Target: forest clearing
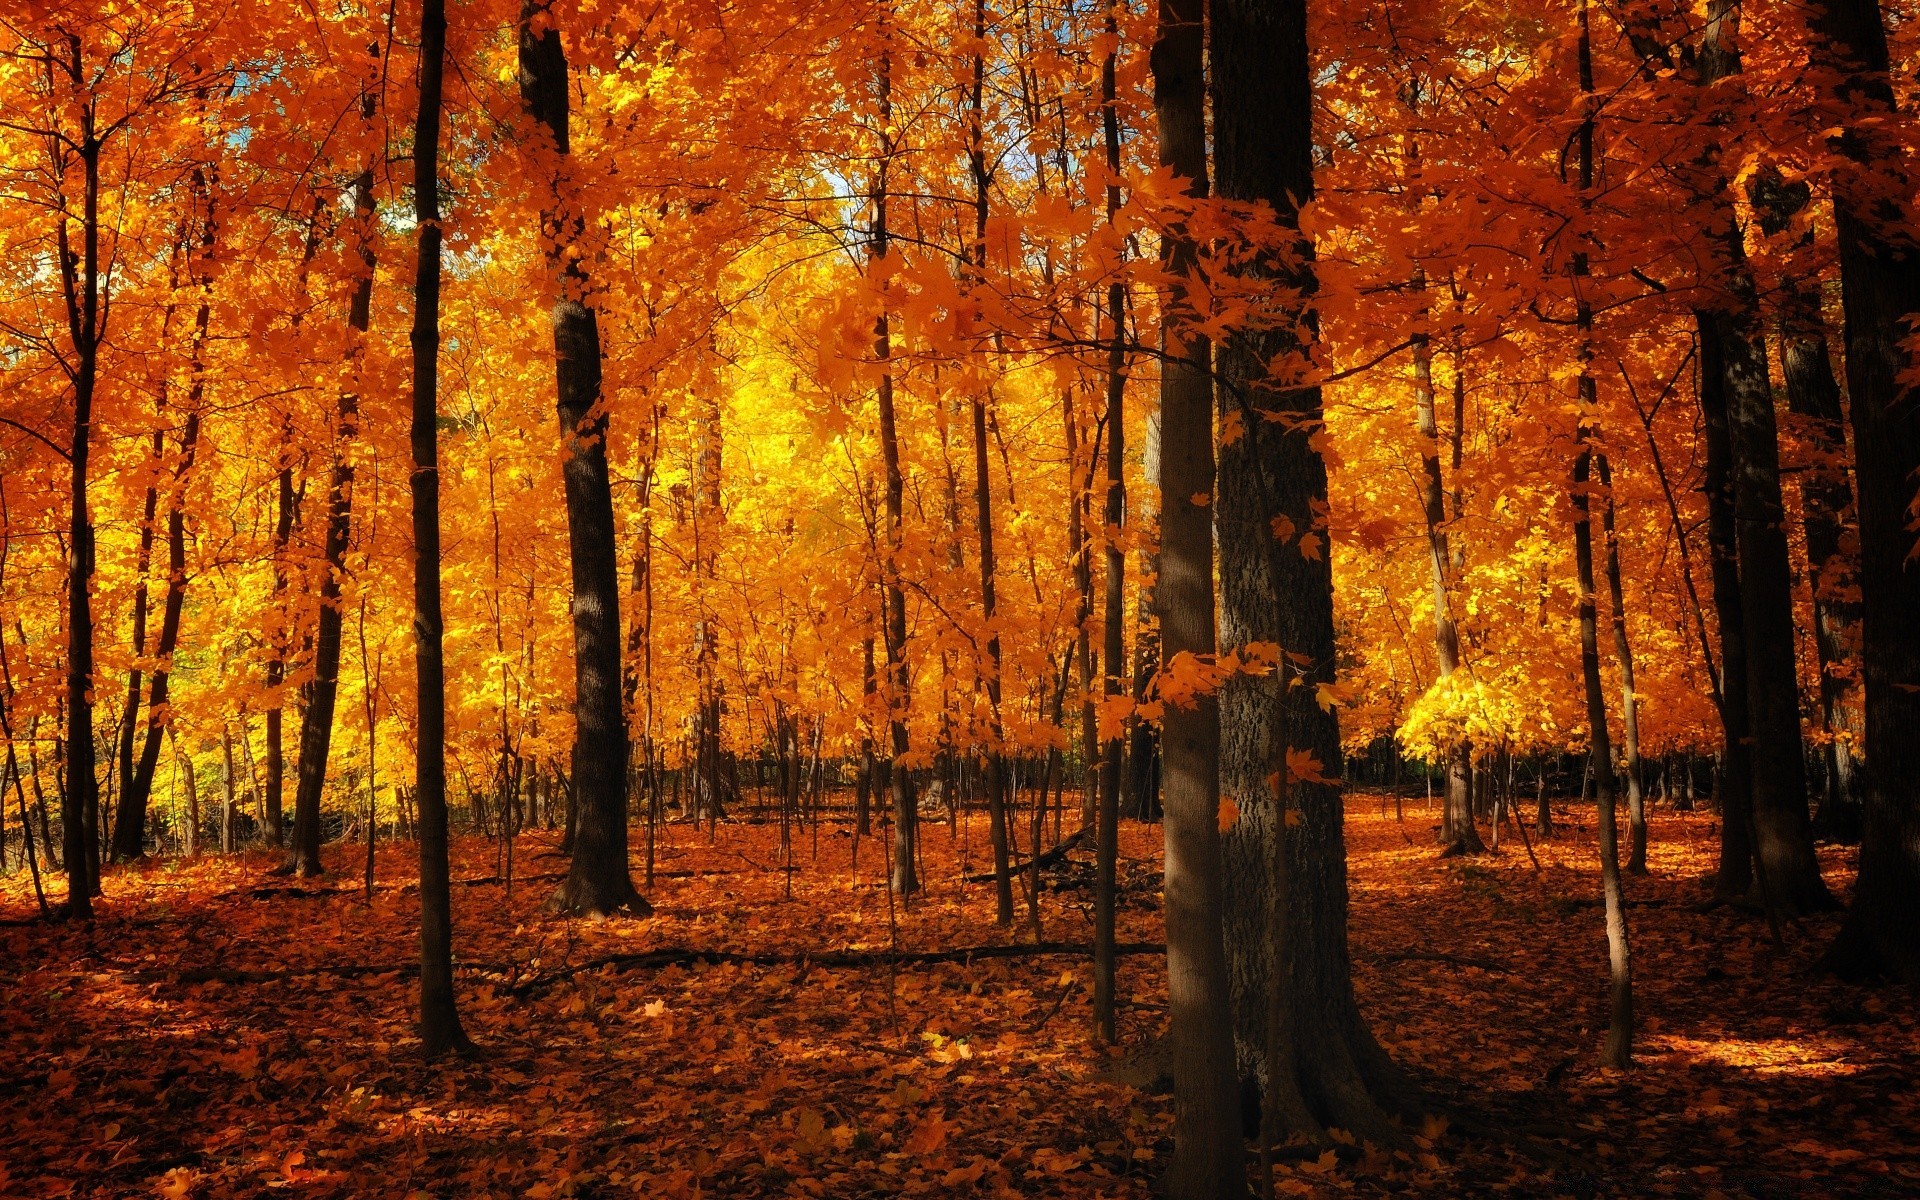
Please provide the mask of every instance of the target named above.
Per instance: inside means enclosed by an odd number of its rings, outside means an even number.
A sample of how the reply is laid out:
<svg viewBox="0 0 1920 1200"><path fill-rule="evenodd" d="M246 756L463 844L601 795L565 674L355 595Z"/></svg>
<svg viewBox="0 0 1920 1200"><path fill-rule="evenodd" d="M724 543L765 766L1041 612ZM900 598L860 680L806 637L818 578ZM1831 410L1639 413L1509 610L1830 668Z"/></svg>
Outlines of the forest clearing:
<svg viewBox="0 0 1920 1200"><path fill-rule="evenodd" d="M401 848L381 851L369 906L348 844L338 887L259 886L258 861L207 858L115 877L96 928L4 929L13 1077L3 1106L7 1195L252 1196L788 1196L993 1195L1147 1197L1170 1148L1167 1097L1103 1079L1107 1057L1091 1035L1088 968L1083 952L924 963L912 955L967 946L1021 946L981 929L990 884L961 884L960 842L938 827L927 840L926 890L889 925L885 891L853 876L847 824L826 824L815 859L807 831L797 840L790 898L777 827L668 828L647 921L573 922L542 913L556 842L538 831L522 836L521 880L505 898L498 847L479 837L455 842L457 954L467 1027L486 1054L421 1070L411 1058L412 867ZM1909 1007L1807 974L1832 917L1809 920L1779 949L1740 915L1698 911L1698 879L1714 860L1711 816L1659 813L1649 876L1634 887L1644 1038L1632 1075L1597 1067L1590 1046L1606 1019L1596 988L1592 831L1563 809L1563 834L1537 844L1537 872L1516 842L1486 861L1437 860L1426 846L1436 822L1414 798L1402 823L1360 794L1350 815L1355 979L1363 1010L1399 1061L1446 1084L1444 1102L1499 1133L1432 1128L1431 1147L1283 1163L1278 1195L1897 1196L1919 1188L1920 1021ZM1122 942L1159 940L1155 830L1128 822L1122 842ZM1121 1044L1138 1049L1164 1024L1165 976L1152 953L1122 959ZM1085 943L1092 870L1085 857L1046 876L1041 927L1049 942ZM9 916L31 908L18 878L4 892ZM1838 852L1825 865L1837 883L1849 869ZM772 955L779 961L727 964L727 955Z"/></svg>
<svg viewBox="0 0 1920 1200"><path fill-rule="evenodd" d="M1058 1195L1214 1200L1350 1194L1920 1195L1920 117L1920 0L312 0L15 0L0 21L0 1197Z"/></svg>

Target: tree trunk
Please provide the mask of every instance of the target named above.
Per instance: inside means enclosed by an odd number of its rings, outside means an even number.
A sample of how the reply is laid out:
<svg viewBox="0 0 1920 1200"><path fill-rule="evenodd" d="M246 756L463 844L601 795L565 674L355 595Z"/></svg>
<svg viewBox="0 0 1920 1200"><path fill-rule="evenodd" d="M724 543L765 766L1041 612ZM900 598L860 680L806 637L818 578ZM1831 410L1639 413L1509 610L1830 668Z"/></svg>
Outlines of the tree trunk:
<svg viewBox="0 0 1920 1200"><path fill-rule="evenodd" d="M372 167L366 167L354 184L354 228L360 271L349 299L348 386L341 390L336 403L336 431L329 480L313 676L301 723L293 829L287 866L302 876L322 874L320 807L327 774L337 695L343 630L342 585L351 526L352 491L356 473L351 445L358 437L358 371L370 325L371 297L376 264L376 220ZM269 839L279 842L278 798L272 793L270 761L267 818ZM362 101L363 121L374 117L370 93Z"/></svg>
<svg viewBox="0 0 1920 1200"><path fill-rule="evenodd" d="M1221 1200L1246 1194L1234 1058L1233 1025L1223 941L1222 868L1218 828L1220 732L1218 697L1202 694L1166 702L1162 723L1165 809L1164 898L1174 1099L1174 1155L1167 1174L1173 1200ZM1185 278L1196 268L1197 248L1177 215L1163 237L1163 264L1171 278L1162 306L1160 491L1165 498L1157 595L1164 683L1168 664L1212 655L1216 648L1212 516L1215 469L1208 337L1190 327L1195 316ZM1200 0L1160 0L1157 31L1150 58L1160 139L1160 160L1196 199L1207 194L1203 6Z"/></svg>
<svg viewBox="0 0 1920 1200"><path fill-rule="evenodd" d="M913 856L918 814L911 775L903 762L909 750L907 711L910 674L906 656L905 594L900 574L903 532L904 485L896 423L889 315L883 306L874 323L873 351L879 368L878 403L879 436L885 472L885 526L882 562L883 630L887 659L887 701L891 763L887 772L894 811L894 844L890 885L897 894L908 895L920 890ZM884 27L877 76L879 151L872 196L874 211L870 242L870 269L879 274L889 253L888 176L893 151L890 44Z"/></svg>
<svg viewBox="0 0 1920 1200"><path fill-rule="evenodd" d="M1920 567L1911 554L1914 538L1908 522L1915 474L1920 471L1920 386L1916 386L1914 354L1903 342L1920 307L1920 266L1911 217L1893 208L1892 197L1912 194L1904 147L1889 141L1894 110L1886 35L1876 0L1832 0L1812 23L1815 61L1838 69L1840 98L1850 111L1839 149L1849 161L1834 183L1860 530L1866 751L1866 803L1859 871L1852 906L1825 963L1847 976L1883 975L1920 985L1920 737Z"/></svg>
<svg viewBox="0 0 1920 1200"><path fill-rule="evenodd" d="M1353 995L1347 935L1347 885L1337 717L1318 702L1318 688L1334 679L1335 647L1324 463L1312 439L1323 425L1320 389L1275 382L1274 360L1284 376L1303 363L1317 325L1312 243L1298 233L1299 208L1313 196L1307 18L1303 0L1226 0L1212 8L1214 138L1220 195L1232 201L1271 203L1293 245L1262 247L1251 272L1280 279L1279 303L1226 343L1220 360L1222 419L1238 417L1242 431L1221 447L1218 489L1222 640L1229 645L1264 643L1277 649L1277 669L1265 679L1236 674L1222 691L1219 788L1240 810L1224 840L1228 968L1240 1064L1251 1089L1260 1089L1267 1132L1323 1139L1325 1127L1342 1128L1383 1145L1405 1142L1392 1118L1412 1115L1418 1103L1365 1024ZM1163 522L1184 511L1191 488L1165 486ZM1281 833L1281 798L1298 822Z"/></svg>
<svg viewBox="0 0 1920 1200"><path fill-rule="evenodd" d="M1626 623L1622 574L1616 523L1616 505L1608 457L1602 454L1597 457L1597 472L1604 495L1603 526L1615 652L1622 682L1623 734L1629 809L1629 852L1627 872L1638 875L1647 874L1647 826L1640 746L1633 656Z"/></svg>
<svg viewBox="0 0 1920 1200"><path fill-rule="evenodd" d="M1787 274L1778 282L1778 347L1789 410L1798 420L1805 461L1797 464L1809 582L1814 615L1814 642L1819 670L1825 775L1815 828L1818 835L1850 842L1859 840L1863 798L1859 749L1863 733L1857 685L1860 670L1854 641L1861 617L1853 490L1849 480L1843 405L1829 347L1817 281ZM1768 237L1778 239L1812 200L1811 187L1803 181L1788 183L1776 168L1767 167L1751 178L1747 189L1762 228ZM1807 227L1797 243L1801 250L1813 246L1815 231Z"/></svg>
<svg viewBox="0 0 1920 1200"><path fill-rule="evenodd" d="M1709 145L1697 167L1698 187L1707 200L1708 237L1719 248L1718 294L1708 308L1723 381L1730 454L1728 458L1747 666L1747 704L1751 738L1751 802L1753 847L1768 908L1783 913L1800 913L1833 906L1814 857L1800 727L1791 576L1780 482L1777 420L1759 316L1757 295L1718 145ZM1699 58L1700 81L1709 86L1739 75L1737 0L1713 0Z"/></svg>
<svg viewBox="0 0 1920 1200"><path fill-rule="evenodd" d="M1108 349L1106 378L1107 480L1103 519L1106 548L1102 693L1109 704L1121 695L1121 672L1124 661L1125 548L1122 534L1125 521L1125 393L1127 374L1124 283L1115 280L1107 291ZM1096 1038L1108 1043L1116 1042L1116 885L1119 808L1124 742L1118 734L1101 746L1098 802L1095 825L1096 872L1093 1015ZM1117 50L1109 49L1102 62L1102 125L1108 174L1105 201L1109 227L1115 223L1120 207L1121 150L1117 106ZM1105 30L1118 46L1118 24L1113 0L1109 0Z"/></svg>
<svg viewBox="0 0 1920 1200"><path fill-rule="evenodd" d="M643 915L652 911L633 885L629 871L627 779L629 748L621 694L622 664L616 536L607 451L608 419L601 406L601 346L592 285L585 264L573 248L586 230L567 176L569 87L566 53L546 0L524 0L519 33L519 83L524 106L550 140L539 153L549 154L548 206L543 210L541 231L556 292L552 313L559 420L572 570L576 736L572 757L578 818L568 876L551 901L555 909L602 916L624 908Z"/></svg>
<svg viewBox="0 0 1920 1200"><path fill-rule="evenodd" d="M1595 176L1595 106L1588 0L1578 0L1578 67L1583 116L1577 132L1577 170L1583 220L1578 248L1571 257L1579 348L1576 437L1578 446L1572 477L1579 630L1590 744L1590 763L1597 805L1602 890L1610 974L1609 1027L1602 1054L1603 1064L1623 1070L1631 1066L1634 1029L1629 941L1618 859L1614 777L1608 724L1599 664L1590 492L1592 422L1598 409L1597 382L1593 374L1593 308L1585 283L1590 276L1591 208Z"/></svg>
<svg viewBox="0 0 1920 1200"><path fill-rule="evenodd" d="M423 0L420 43L419 98L413 153L418 247L414 320L410 336L412 359L411 473L417 694L416 799L420 853L421 939L421 1038L428 1058L469 1047L457 1013L453 985L445 764L445 686L440 578L439 477L437 458L439 314L442 236L437 180L446 25L444 0Z"/></svg>
<svg viewBox="0 0 1920 1200"><path fill-rule="evenodd" d="M74 919L91 920L91 898L99 886L87 829L97 801L93 720L94 631L89 589L95 568L94 527L88 507L89 468L99 344L101 338L99 234L99 159L102 146L91 124L91 108L79 153L84 167L81 278L73 279L75 256L70 250L66 213L60 214L58 229L61 268L75 353L73 421L69 450L69 497L65 759L66 783L61 792L65 870L68 886L66 916Z"/></svg>
<svg viewBox="0 0 1920 1200"><path fill-rule="evenodd" d="M1730 479L1730 451L1721 327L1710 313L1695 312L1701 350L1699 394L1705 445L1702 487L1707 499L1711 587L1720 641L1722 752L1714 798L1721 815L1720 858L1714 884L1715 895L1724 901L1743 898L1755 887L1752 833L1752 772L1745 623L1739 584L1736 529Z"/></svg>

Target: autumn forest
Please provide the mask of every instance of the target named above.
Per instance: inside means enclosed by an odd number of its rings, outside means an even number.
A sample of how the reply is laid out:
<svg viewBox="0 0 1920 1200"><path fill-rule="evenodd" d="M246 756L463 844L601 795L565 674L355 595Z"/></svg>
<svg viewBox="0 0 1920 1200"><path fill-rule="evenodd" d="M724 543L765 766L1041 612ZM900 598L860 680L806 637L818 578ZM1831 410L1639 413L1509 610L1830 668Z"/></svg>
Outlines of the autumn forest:
<svg viewBox="0 0 1920 1200"><path fill-rule="evenodd" d="M1920 11L1910 0L1381 0L9 0L0 27L0 1195L102 1197L1311 1196L1893 1196L1920 1190Z"/></svg>

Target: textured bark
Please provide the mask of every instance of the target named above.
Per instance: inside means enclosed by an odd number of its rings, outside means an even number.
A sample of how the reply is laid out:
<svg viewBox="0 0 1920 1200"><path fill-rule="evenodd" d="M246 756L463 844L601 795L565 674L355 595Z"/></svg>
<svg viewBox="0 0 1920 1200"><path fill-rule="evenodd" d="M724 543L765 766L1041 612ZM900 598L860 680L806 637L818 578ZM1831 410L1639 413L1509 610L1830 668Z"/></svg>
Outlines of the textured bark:
<svg viewBox="0 0 1920 1200"><path fill-rule="evenodd" d="M1894 109L1885 30L1876 0L1832 0L1812 23L1815 60L1837 69L1848 122L1839 144L1850 166L1837 174L1834 186L1860 530L1866 751L1865 821L1854 900L1826 964L1848 976L1884 975L1920 985L1920 736L1920 566L1911 555L1915 537L1909 524L1915 474L1920 471L1920 387L1916 387L1914 354L1902 344L1920 307L1920 250L1915 244L1911 215L1894 208L1888 197L1911 195L1909 168L1885 126Z"/></svg>
<svg viewBox="0 0 1920 1200"><path fill-rule="evenodd" d="M414 316L412 328L411 500L414 547L414 633L416 641L416 802L420 853L421 941L421 1035L425 1054L432 1058L470 1046L458 1017L453 986L445 765L445 705L437 447L439 320L442 239L437 180L446 28L444 0L422 0L418 108L414 132L414 187L418 245Z"/></svg>
<svg viewBox="0 0 1920 1200"><path fill-rule="evenodd" d="M1710 144L1695 168L1698 190L1706 201L1709 240L1718 252L1716 293L1705 314L1717 340L1729 439L1729 467L1747 667L1747 706L1752 740L1751 803L1753 847L1768 908L1788 915L1833 907L1814 854L1801 735L1790 566L1781 487L1777 422L1754 280L1745 258L1743 238L1718 146ZM1713 0L1697 66L1704 86L1738 77L1738 0Z"/></svg>
<svg viewBox="0 0 1920 1200"><path fill-rule="evenodd" d="M1222 692L1220 786L1240 811L1224 840L1227 948L1238 1058L1248 1084L1261 1089L1268 1131L1322 1138L1324 1127L1338 1127L1383 1145L1405 1142L1392 1118L1413 1115L1419 1101L1373 1037L1354 1000L1347 934L1348 899L1337 717L1316 703L1317 686L1334 679L1335 645L1328 532L1320 515L1329 489L1325 465L1311 441L1323 418L1319 388L1286 386L1269 378L1268 363L1293 358L1301 348L1294 330L1314 330L1312 244L1304 239L1268 253L1255 269L1285 279L1277 295L1302 297L1268 314L1268 327L1238 333L1222 348L1221 408L1242 418L1243 433L1220 450L1217 523L1220 548L1221 636L1229 646L1254 641L1278 644L1281 668L1265 680L1236 675ZM1297 236L1298 208L1313 195L1306 8L1302 0L1228 0L1212 7L1214 140L1220 195L1233 201L1265 201ZM1298 818L1282 839L1277 789ZM1289 770L1283 751L1310 756L1311 771ZM1187 489L1163 488L1170 518Z"/></svg>
<svg viewBox="0 0 1920 1200"><path fill-rule="evenodd" d="M1824 775L1815 827L1818 835L1851 842L1859 840L1863 799L1859 751L1863 737L1856 638L1862 614L1858 596L1858 539L1845 436L1846 417L1830 351L1817 280L1786 273L1777 284L1778 349L1789 409L1797 420L1804 461L1796 464L1802 508L1802 523L1814 620L1813 634L1819 673ZM1749 182L1748 191L1763 231L1771 238L1780 238L1812 201L1811 187L1803 181L1788 183L1777 169L1763 168ZM1802 250L1814 245L1815 231L1808 226L1797 241Z"/></svg>
<svg viewBox="0 0 1920 1200"><path fill-rule="evenodd" d="M569 873L551 901L556 909L603 916L622 909L651 913L631 881L627 840L629 743L622 701L622 632L619 611L618 553L607 448L609 421L601 403L601 345L587 266L568 249L584 230L567 182L569 83L564 47L545 0L525 0L519 34L519 82L524 105L550 141L554 157L542 233L556 292L552 312L557 400L571 563L575 677L575 739L571 763L577 810Z"/></svg>
<svg viewBox="0 0 1920 1200"><path fill-rule="evenodd" d="M1223 940L1220 844L1218 830L1220 730L1217 697L1203 694L1186 706L1167 703L1162 724L1165 816L1164 892L1175 1146L1167 1180L1172 1200L1221 1200L1246 1194L1234 1056L1233 1029ZM1156 596L1161 628L1163 666L1181 656L1210 656L1215 650L1212 502L1215 480L1209 340L1189 328L1192 316L1185 278L1195 267L1196 247L1177 219L1163 238L1163 263L1172 278L1163 301L1161 392L1162 428L1159 481L1163 498L1160 573ZM1150 53L1161 160L1196 198L1207 194L1203 6L1200 0L1159 0L1157 34Z"/></svg>

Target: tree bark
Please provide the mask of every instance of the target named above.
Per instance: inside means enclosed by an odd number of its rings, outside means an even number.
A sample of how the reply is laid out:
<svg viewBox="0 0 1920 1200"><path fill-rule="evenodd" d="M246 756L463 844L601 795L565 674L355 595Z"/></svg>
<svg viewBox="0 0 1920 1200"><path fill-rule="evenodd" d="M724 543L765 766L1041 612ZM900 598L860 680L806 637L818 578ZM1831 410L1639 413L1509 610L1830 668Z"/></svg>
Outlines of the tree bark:
<svg viewBox="0 0 1920 1200"><path fill-rule="evenodd" d="M1175 1113L1175 1148L1167 1179L1173 1200L1214 1200L1246 1194L1234 1061L1233 1027L1223 940L1222 869L1218 829L1220 730L1218 697L1204 692L1181 704L1166 702L1162 723L1165 812L1164 898ZM1161 443L1159 483L1163 498L1160 577L1156 596L1161 626L1163 684L1175 660L1209 657L1216 651L1212 516L1215 469L1208 337L1191 327L1196 316L1185 280L1196 267L1197 248L1177 213L1163 240L1163 264L1172 278L1162 302ZM1160 141L1159 159L1196 199L1207 195L1203 5L1197 0L1159 0L1157 33L1150 54Z"/></svg>
<svg viewBox="0 0 1920 1200"><path fill-rule="evenodd" d="M1912 194L1904 147L1890 140L1894 105L1885 28L1877 0L1832 0L1811 23L1815 61L1838 69L1838 96L1849 112L1839 148L1849 162L1834 182L1861 545L1866 756L1865 817L1858 875L1851 909L1825 963L1846 976L1883 975L1920 985L1920 737L1920 567L1911 555L1914 539L1908 520L1920 458L1920 394L1909 336L1914 315L1920 312L1920 256L1914 243L1912 219L1888 198Z"/></svg>
<svg viewBox="0 0 1920 1200"><path fill-rule="evenodd" d="M1230 646L1264 642L1278 650L1277 669L1266 678L1234 675L1221 696L1220 790L1239 810L1224 840L1228 967L1239 1061L1250 1090L1258 1090L1268 1134L1297 1134L1318 1142L1334 1126L1384 1145L1405 1142L1393 1119L1413 1115L1419 1103L1373 1037L1354 1000L1347 935L1347 884L1338 717L1321 703L1320 687L1334 682L1335 652L1325 464L1312 440L1323 424L1321 391L1284 377L1308 368L1308 341L1317 330L1312 242L1299 233L1299 208L1313 197L1310 63L1304 0L1222 0L1212 8L1213 113L1219 193L1228 200L1271 204L1292 244L1262 247L1252 271L1280 280L1275 307L1228 341L1219 360L1219 400L1224 415L1238 415L1243 429L1221 448L1216 526L1220 545L1221 637ZM1167 519L1180 510L1187 489L1163 488ZM1281 798L1298 823L1282 827Z"/></svg>
<svg viewBox="0 0 1920 1200"><path fill-rule="evenodd" d="M910 675L906 654L905 595L900 573L903 533L904 483L896 425L892 348L888 313L884 307L874 321L873 350L879 369L878 400L878 429L885 474L885 536L881 567L884 604L883 631L887 660L890 766L887 773L894 812L894 844L890 886L901 896L919 891L914 852L918 816L911 774L903 762L909 750L907 715ZM891 78L891 47L883 27L877 79L879 146L872 195L874 210L869 249L871 270L880 273L889 253L888 176L893 152Z"/></svg>
<svg viewBox="0 0 1920 1200"><path fill-rule="evenodd" d="M1751 825L1761 884L1768 909L1789 915L1833 906L1814 855L1800 727L1791 576L1780 479L1777 422L1754 284L1718 146L1710 144L1696 168L1708 211L1707 237L1719 254L1717 292L1705 315L1718 346L1729 441L1728 476L1731 488L1747 668L1747 705L1751 737ZM1737 0L1713 0L1699 58L1700 79L1707 86L1739 74Z"/></svg>
<svg viewBox="0 0 1920 1200"><path fill-rule="evenodd" d="M1125 390L1127 381L1125 287L1117 278L1107 289L1108 346L1106 380L1107 484L1104 506L1105 574L1102 693L1110 704L1121 694L1124 657L1125 554L1123 530L1126 518L1125 467ZM1117 735L1101 746L1095 836L1096 873L1093 1014L1096 1038L1108 1043L1116 1042L1116 884L1120 790L1125 742ZM1105 198L1107 222L1113 227L1120 208L1121 147L1117 107L1117 50L1109 49L1102 62L1101 118L1108 177ZM1109 0L1105 30L1117 47L1119 34L1114 0Z"/></svg>
<svg viewBox="0 0 1920 1200"><path fill-rule="evenodd" d="M412 352L411 493L415 557L414 581L417 699L416 800L420 854L421 938L421 1036L425 1055L435 1057L470 1047L458 1017L453 986L445 765L445 685L440 577L439 478L437 455L439 316L442 236L437 177L446 32L445 0L424 0L421 13L419 96L413 151L418 249L414 316L410 339Z"/></svg>
<svg viewBox="0 0 1920 1200"><path fill-rule="evenodd" d="M557 293L552 311L557 398L572 568L576 736L572 757L578 814L568 876L551 901L556 909L600 916L624 909L643 915L652 911L633 885L629 869L627 771L630 752L621 696L622 673L617 541L607 452L608 418L601 404L601 349L594 295L586 264L571 248L586 230L567 176L569 87L565 49L546 0L524 0L519 33L519 84L524 105L551 142L552 166L541 231Z"/></svg>
<svg viewBox="0 0 1920 1200"><path fill-rule="evenodd" d="M313 679L301 723L293 829L287 865L303 877L323 872L320 854L320 807L327 774L337 695L343 631L342 583L345 572L345 555L351 532L352 494L356 473L351 446L358 437L358 371L370 322L372 289L377 259L373 168L369 164L356 178L354 186L354 229L359 272L349 299L347 360L349 385L341 390L336 403L335 443L329 477ZM276 802L270 786L267 799L268 836L278 841ZM370 94L362 102L362 119L372 121L374 103Z"/></svg>

